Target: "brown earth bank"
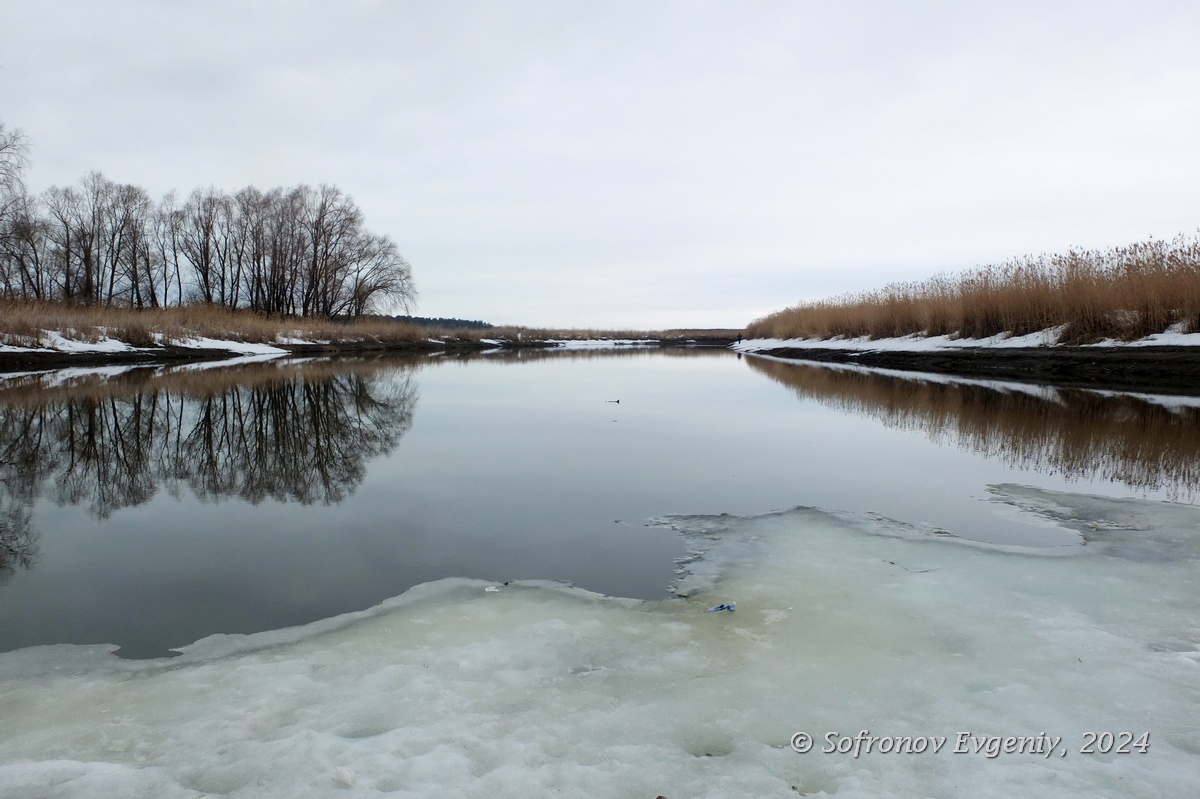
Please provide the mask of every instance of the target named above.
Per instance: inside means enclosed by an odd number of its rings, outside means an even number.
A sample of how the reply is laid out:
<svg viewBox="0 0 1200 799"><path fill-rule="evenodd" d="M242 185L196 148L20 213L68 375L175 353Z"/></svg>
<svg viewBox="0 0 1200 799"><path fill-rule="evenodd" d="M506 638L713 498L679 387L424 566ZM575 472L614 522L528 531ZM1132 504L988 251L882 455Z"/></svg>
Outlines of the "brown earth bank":
<svg viewBox="0 0 1200 799"><path fill-rule="evenodd" d="M787 347L759 351L753 354L822 363L854 364L867 367L1085 388L1200 395L1200 347L1086 347L1061 346L1032 348L969 348L918 352L818 349Z"/></svg>
<svg viewBox="0 0 1200 799"><path fill-rule="evenodd" d="M95 351L65 352L50 350L25 350L0 352L0 372L114 365L194 362L223 360L245 356L249 353L230 350L169 345L165 346L114 352ZM317 344L269 344L292 355L326 355L374 353L425 353L444 352L465 353L496 349L554 349L558 344L544 340L516 341L505 340L498 344L465 339L447 339L441 342L427 341L388 342L352 341ZM713 336L692 338L674 337L649 337L638 340L655 342L661 347L727 347L735 338Z"/></svg>

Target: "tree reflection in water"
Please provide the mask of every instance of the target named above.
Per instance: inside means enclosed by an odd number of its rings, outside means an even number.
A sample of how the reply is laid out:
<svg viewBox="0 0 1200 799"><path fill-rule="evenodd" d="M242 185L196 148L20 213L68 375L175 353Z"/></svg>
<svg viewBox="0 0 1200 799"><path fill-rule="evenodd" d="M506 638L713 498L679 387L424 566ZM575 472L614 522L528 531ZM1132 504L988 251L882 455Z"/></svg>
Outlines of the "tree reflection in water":
<svg viewBox="0 0 1200 799"><path fill-rule="evenodd" d="M9 378L0 389L0 582L36 561L37 536L30 523L33 503L44 495L61 504L85 504L93 515L102 519L123 508L147 503L162 487L177 497L185 487L202 500L218 501L233 497L253 503L268 500L336 504L351 494L364 479L367 460L390 452L411 426L416 400L415 361L389 359L372 361L270 362L207 370L136 369L111 377L96 376L63 382L62 373Z"/></svg>
<svg viewBox="0 0 1200 799"><path fill-rule="evenodd" d="M919 431L937 443L949 443L1018 468L1061 475L1069 479L1104 479L1142 491L1163 490L1171 499L1192 501L1200 484L1200 405L1193 399L1151 401L1132 395L1076 389L947 381L943 378L899 377L852 367L835 367L749 358L750 367L793 389L798 396L841 410L871 417L894 429Z"/></svg>

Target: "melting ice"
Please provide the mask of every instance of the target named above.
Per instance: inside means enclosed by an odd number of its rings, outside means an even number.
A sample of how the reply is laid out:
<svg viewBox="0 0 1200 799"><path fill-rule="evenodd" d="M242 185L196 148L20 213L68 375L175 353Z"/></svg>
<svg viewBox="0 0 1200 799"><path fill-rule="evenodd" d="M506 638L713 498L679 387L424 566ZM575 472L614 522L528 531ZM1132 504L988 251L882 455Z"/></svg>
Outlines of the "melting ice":
<svg viewBox="0 0 1200 799"><path fill-rule="evenodd" d="M605 597L557 584L446 580L418 587L371 610L279 632L206 638L172 661L123 661L102 647L41 647L0 655L0 796L27 797L371 796L564 797L894 796L1059 797L1200 795L1200 653L1199 512L1194 507L993 486L994 499L1078 532L1080 544L1066 557L964 545L951 536L881 519L804 508L754 517L671 517L660 520L686 536L690 550L672 598L649 602ZM852 737L864 729L877 736L947 736L951 742L936 754L822 754L827 732ZM1066 755L954 753L956 735L1061 737ZM1081 754L1088 732L1149 733L1149 752ZM789 743L797 731L814 736L813 750L799 755ZM735 600L735 613L703 613L706 608Z"/></svg>

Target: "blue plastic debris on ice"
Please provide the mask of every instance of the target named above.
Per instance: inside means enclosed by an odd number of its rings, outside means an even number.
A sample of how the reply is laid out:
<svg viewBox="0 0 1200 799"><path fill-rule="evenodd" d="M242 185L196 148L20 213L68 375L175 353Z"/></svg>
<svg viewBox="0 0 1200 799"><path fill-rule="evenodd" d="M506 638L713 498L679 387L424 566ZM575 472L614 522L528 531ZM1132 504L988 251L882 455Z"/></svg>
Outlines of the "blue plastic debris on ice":
<svg viewBox="0 0 1200 799"><path fill-rule="evenodd" d="M705 612L718 612L725 611L734 612L735 610L736 602L730 602L728 603L723 603L706 609Z"/></svg>

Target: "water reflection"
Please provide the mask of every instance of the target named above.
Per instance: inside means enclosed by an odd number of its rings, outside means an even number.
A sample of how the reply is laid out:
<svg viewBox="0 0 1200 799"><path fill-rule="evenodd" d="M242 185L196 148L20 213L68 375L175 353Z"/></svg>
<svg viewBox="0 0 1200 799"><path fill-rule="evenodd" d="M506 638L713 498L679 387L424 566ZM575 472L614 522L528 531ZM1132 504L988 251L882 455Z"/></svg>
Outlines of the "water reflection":
<svg viewBox="0 0 1200 799"><path fill-rule="evenodd" d="M467 363L492 362L510 364L524 364L551 361L605 361L654 358L699 359L718 357L728 357L729 352L725 347L705 346L622 345L613 347L602 346L594 348L538 347L512 348L499 348L483 351L469 350L448 352L439 356L440 360Z"/></svg>
<svg viewBox="0 0 1200 799"><path fill-rule="evenodd" d="M36 540L30 525L31 509L28 504L21 504L6 496L0 496L0 584L4 583L19 568L29 569L35 561L37 556Z"/></svg>
<svg viewBox="0 0 1200 799"><path fill-rule="evenodd" d="M948 443L1019 468L1060 475L1072 480L1100 478L1143 491L1162 490L1172 499L1192 501L1200 484L1200 408L1188 398L1144 398L1134 395L1076 389L975 383L893 376L856 368L840 368L748 358L749 367L793 389L801 399L811 399L836 410L865 415L895 429L919 431L940 445Z"/></svg>
<svg viewBox="0 0 1200 799"><path fill-rule="evenodd" d="M119 509L146 503L162 488L177 497L185 488L204 501L235 497L255 504L265 499L305 503L339 503L364 480L366 460L390 452L410 427L417 396L411 363L387 362L267 362L210 370L135 369L116 374L73 379L61 372L7 379L0 390L0 581L20 567L28 568L36 559L36 535L30 526L32 504L43 495L59 504L84 505L95 518L104 519Z"/></svg>

